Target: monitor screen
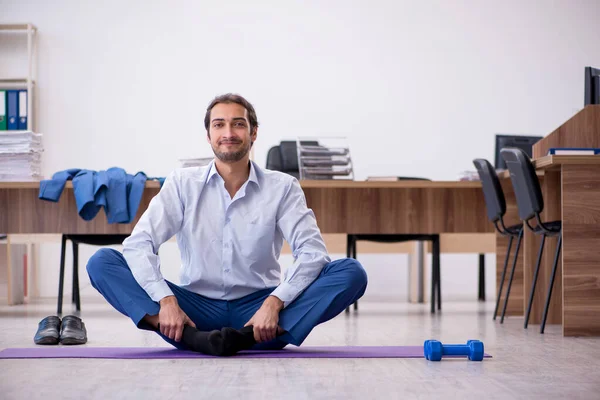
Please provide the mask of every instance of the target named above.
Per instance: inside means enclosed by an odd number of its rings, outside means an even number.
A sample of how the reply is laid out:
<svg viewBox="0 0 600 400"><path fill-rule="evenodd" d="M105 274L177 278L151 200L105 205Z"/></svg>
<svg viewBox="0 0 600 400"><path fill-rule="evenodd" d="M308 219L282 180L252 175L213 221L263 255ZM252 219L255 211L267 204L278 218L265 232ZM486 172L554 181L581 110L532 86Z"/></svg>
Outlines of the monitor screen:
<svg viewBox="0 0 600 400"><path fill-rule="evenodd" d="M497 134L495 141L495 169L502 170L507 168L505 163L500 154L500 152L503 148L514 147L519 148L526 152L526 153L531 159L532 155L532 146L543 137L539 136L526 136L504 135Z"/></svg>
<svg viewBox="0 0 600 400"><path fill-rule="evenodd" d="M585 91L584 106L592 104L596 105L600 104L600 69L595 68L591 67L585 67Z"/></svg>

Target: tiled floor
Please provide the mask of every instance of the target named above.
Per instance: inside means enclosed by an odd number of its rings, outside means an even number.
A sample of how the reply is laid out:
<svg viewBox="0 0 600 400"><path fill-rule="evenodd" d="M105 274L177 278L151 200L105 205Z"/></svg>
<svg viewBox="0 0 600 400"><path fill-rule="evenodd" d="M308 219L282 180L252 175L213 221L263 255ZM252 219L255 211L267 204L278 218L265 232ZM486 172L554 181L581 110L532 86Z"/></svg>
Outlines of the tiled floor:
<svg viewBox="0 0 600 400"><path fill-rule="evenodd" d="M362 301L358 314L342 315L316 328L304 345L421 345L425 339L435 338L447 343L462 343L469 339L481 339L493 357L480 363L463 360L448 360L437 363L419 359L256 359L148 360L60 359L24 360L0 360L0 398L5 399L120 399L189 399L216 398L240 399L397 398L524 398L600 399L600 338L562 338L559 326L548 326L544 335L538 333L538 325L524 331L521 318L510 318L502 326L491 320L493 304L445 302L442 314L430 315L427 306L402 303L378 303ZM89 340L87 346L169 346L153 333L138 331L128 319L114 311L98 297L84 298L82 317L87 325ZM0 306L0 348L35 346L32 339L40 319L53 313L56 301L48 299L27 305L12 307Z"/></svg>

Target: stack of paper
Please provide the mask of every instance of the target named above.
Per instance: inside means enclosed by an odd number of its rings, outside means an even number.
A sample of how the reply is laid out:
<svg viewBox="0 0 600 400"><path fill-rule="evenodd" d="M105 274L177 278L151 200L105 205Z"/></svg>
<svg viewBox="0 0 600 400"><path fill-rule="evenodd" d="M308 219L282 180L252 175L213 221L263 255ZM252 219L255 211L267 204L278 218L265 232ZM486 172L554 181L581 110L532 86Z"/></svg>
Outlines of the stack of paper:
<svg viewBox="0 0 600 400"><path fill-rule="evenodd" d="M42 135L28 131L20 131L16 132L6 131L0 131L0 181L29 181L41 179L41 153L43 152L42 139Z"/></svg>

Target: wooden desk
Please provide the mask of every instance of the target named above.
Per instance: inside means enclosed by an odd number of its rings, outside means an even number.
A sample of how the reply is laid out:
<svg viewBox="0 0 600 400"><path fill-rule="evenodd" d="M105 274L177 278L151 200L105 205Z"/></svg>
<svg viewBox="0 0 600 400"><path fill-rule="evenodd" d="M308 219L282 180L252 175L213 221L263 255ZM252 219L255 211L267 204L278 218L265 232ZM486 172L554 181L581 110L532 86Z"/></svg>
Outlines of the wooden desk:
<svg viewBox="0 0 600 400"><path fill-rule="evenodd" d="M406 233L464 233L493 232L493 227L487 219L485 205L480 183L463 181L447 182L409 181L395 182L303 181L302 186L306 196L308 205L314 211L320 228L323 233L399 234Z"/></svg>
<svg viewBox="0 0 600 400"><path fill-rule="evenodd" d="M561 254L553 291L553 296L548 316L548 323L562 324L564 336L600 336L600 270L599 266L600 252L600 156L547 156L536 160L535 168L545 172L541 184L544 200L544 209L541 221L562 220L563 237ZM547 238L541 265L529 323L540 324L557 243L557 238ZM529 294L541 238L527 229L524 238L524 283L527 295Z"/></svg>
<svg viewBox="0 0 600 400"><path fill-rule="evenodd" d="M480 183L464 181L438 182L420 181L392 182L329 181L302 181L301 185L305 193L308 206L313 209L322 233L364 233L394 234L409 233L466 233L493 232L493 226L488 222ZM59 201L56 203L38 200L39 184L35 182L0 182L0 232L11 234L64 233L72 234L97 233L129 233L151 200L159 190L159 182L149 181L146 186L136 217L132 224L108 224L102 211L91 221L84 221L77 214L72 184L68 183Z"/></svg>
<svg viewBox="0 0 600 400"><path fill-rule="evenodd" d="M533 146L533 157L536 161L536 168L544 170L543 197L548 199L543 219L562 218L563 239L562 250L562 275L557 275L556 293L562 293L562 299L558 295L552 302L549 315L557 323L562 322L564 336L592 335L600 336L600 272L598 265L600 250L600 158L581 156L546 156L550 148L570 147L579 148L600 148L600 105L588 105L583 109ZM544 283L547 283L552 260L551 256L543 258ZM535 297L536 314L541 314L543 306L538 296Z"/></svg>
<svg viewBox="0 0 600 400"><path fill-rule="evenodd" d="M570 190L577 190L578 203L573 211L577 212L577 206L592 207L597 198L589 197L590 191L575 187L570 181L573 176L573 171L588 171L583 174L594 174L595 168L600 167L600 156L554 156L550 155L533 160L542 190L544 201L543 221L563 220L563 231L565 227L565 210L562 195L565 182ZM507 315L516 316L524 316L534 275L541 238L526 228L519 258L517 261L513 283L507 309ZM530 317L530 325L540 324L557 243L557 238L547 237ZM581 245L572 241L576 236L566 241L563 232L563 246L553 290L553 295L547 321L548 324L562 324L564 318L563 311L563 270L560 266L566 254L567 259L572 259L573 244L576 250ZM508 170L498 173L506 199L507 209L505 221L508 226L520 223L515 197ZM501 280L502 268L508 244L508 239L496 233L497 290ZM589 334L600 335L600 331L585 333L588 329L588 321L583 329L575 328L580 325L577 316L575 326L567 324L563 326L564 336L572 336ZM514 257L516 242L514 240L500 305L504 304L506 285ZM575 215L567 208L567 230L574 229L570 217ZM600 307L600 299L588 298L590 305L595 302ZM563 181L563 171L569 171L567 181ZM576 277L572 282L579 282L580 277ZM583 204L587 199L591 204ZM579 312L568 316L579 315ZM569 208L571 203L566 203ZM579 305L572 310L578 309Z"/></svg>
<svg viewBox="0 0 600 400"><path fill-rule="evenodd" d="M419 181L383 182L334 181L302 181L301 185L306 195L308 206L313 209L322 234L373 233L399 234L404 233L437 233L442 235L442 245L468 233L493 233L493 226L488 222L480 183L461 181L441 182ZM34 182L0 182L0 232L9 233L9 243L11 236L22 241L18 234L92 234L129 233L160 187L158 182L148 181L137 215L132 224L108 224L102 211L91 221L85 221L78 216L71 181L67 185L58 203L38 200L39 184Z"/></svg>
<svg viewBox="0 0 600 400"><path fill-rule="evenodd" d="M600 148L600 104L586 107L554 131L533 146L534 165L538 173L544 201L544 209L541 217L542 221L562 220L562 248L547 320L548 324L562 324L563 336L600 336L600 269L599 265L600 245L600 156L547 156L551 147ZM508 307L514 315L523 315L531 288L541 238L525 228L523 252L519 258L513 286L525 291L526 296L518 295L514 299L512 291ZM547 238L541 263L529 324L540 324L557 243L557 238ZM503 172L500 176L507 203L506 225L519 223L515 198L508 172ZM499 269L501 265L500 258L505 253L508 240L498 235L496 245Z"/></svg>

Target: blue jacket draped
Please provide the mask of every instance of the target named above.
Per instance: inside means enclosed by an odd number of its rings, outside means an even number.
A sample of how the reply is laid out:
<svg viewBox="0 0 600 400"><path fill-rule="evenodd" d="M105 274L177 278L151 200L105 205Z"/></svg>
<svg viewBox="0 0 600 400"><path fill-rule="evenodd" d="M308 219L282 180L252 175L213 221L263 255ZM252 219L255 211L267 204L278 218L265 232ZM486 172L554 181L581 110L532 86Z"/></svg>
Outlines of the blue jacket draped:
<svg viewBox="0 0 600 400"><path fill-rule="evenodd" d="M147 177L144 172L139 172L134 175L127 174L122 168L113 167L105 171L96 171L81 169L69 169L55 173L50 180L44 180L40 182L39 198L47 201L58 202L68 180L72 180L78 213L86 221L92 220L103 206L109 223L131 223L136 215L146 183Z"/></svg>

